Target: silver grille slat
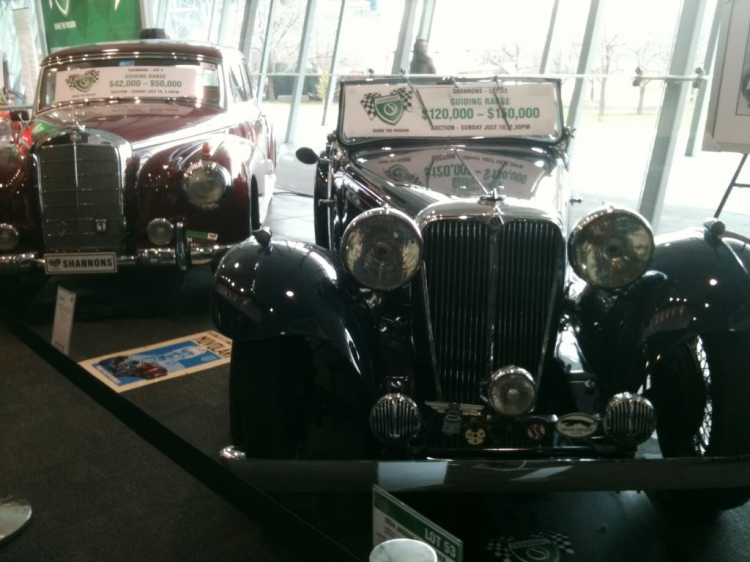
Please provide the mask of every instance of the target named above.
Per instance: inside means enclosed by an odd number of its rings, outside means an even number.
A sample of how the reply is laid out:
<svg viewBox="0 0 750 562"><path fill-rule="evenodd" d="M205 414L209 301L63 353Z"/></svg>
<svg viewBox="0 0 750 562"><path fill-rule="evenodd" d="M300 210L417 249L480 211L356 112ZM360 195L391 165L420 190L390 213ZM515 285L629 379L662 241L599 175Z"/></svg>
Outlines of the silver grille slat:
<svg viewBox="0 0 750 562"><path fill-rule="evenodd" d="M373 407L370 414L370 427L374 435L385 442L400 441L411 439L418 433L421 427L421 416L418 407L415 402L405 395L397 394L386 394Z"/></svg>
<svg viewBox="0 0 750 562"><path fill-rule="evenodd" d="M515 365L538 374L543 355L555 286L559 275L564 241L558 225L546 221L516 220L498 228L479 221L447 220L429 223L424 229L425 263L431 322L439 377L445 401L480 404L479 383L499 367Z"/></svg>
<svg viewBox="0 0 750 562"><path fill-rule="evenodd" d="M119 156L116 146L104 144L50 144L42 146L39 155L40 196L42 208L42 223L46 252L74 251L121 251L124 232ZM96 231L96 220L107 220L107 232L101 233Z"/></svg>

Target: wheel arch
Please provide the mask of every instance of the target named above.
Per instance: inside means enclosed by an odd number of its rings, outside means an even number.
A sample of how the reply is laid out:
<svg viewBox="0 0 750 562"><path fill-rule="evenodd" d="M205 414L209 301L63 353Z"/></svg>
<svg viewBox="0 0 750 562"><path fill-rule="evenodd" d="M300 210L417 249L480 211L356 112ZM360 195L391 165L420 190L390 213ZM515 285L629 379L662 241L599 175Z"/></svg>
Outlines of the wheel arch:
<svg viewBox="0 0 750 562"><path fill-rule="evenodd" d="M272 239L266 246L252 238L228 251L217 269L211 296L211 311L214 323L221 332L236 341L265 340L282 336L299 336L313 338L330 345L351 365L368 396L375 396L379 386L377 378L379 359L376 323L366 303L350 280L339 257L315 245L289 240Z"/></svg>
<svg viewBox="0 0 750 562"><path fill-rule="evenodd" d="M644 380L646 366L684 341L708 333L750 329L750 246L732 235L719 239L699 231L687 231L659 238L651 267L638 281L622 289L604 290L586 286L573 300L575 321L580 327L577 337L582 353L609 393L637 389Z"/></svg>

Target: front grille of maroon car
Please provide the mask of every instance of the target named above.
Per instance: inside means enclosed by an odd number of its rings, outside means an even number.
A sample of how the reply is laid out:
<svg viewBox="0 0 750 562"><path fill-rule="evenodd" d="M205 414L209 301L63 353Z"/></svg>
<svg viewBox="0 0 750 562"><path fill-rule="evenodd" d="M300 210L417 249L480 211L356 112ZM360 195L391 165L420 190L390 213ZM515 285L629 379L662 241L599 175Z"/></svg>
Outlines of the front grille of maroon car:
<svg viewBox="0 0 750 562"><path fill-rule="evenodd" d="M561 229L554 223L536 220L517 220L498 227L479 222L448 220L430 223L423 230L425 249L425 265L431 324L439 377L444 401L481 404L478 385L496 369L510 365L520 366L538 377L545 350L546 337L563 266L564 252L564 238Z"/></svg>
<svg viewBox="0 0 750 562"><path fill-rule="evenodd" d="M124 231L119 158L116 147L104 144L82 144L53 144L43 145L39 153L40 194L42 209L42 223L46 252L85 251L121 251ZM97 232L97 222L101 230Z"/></svg>

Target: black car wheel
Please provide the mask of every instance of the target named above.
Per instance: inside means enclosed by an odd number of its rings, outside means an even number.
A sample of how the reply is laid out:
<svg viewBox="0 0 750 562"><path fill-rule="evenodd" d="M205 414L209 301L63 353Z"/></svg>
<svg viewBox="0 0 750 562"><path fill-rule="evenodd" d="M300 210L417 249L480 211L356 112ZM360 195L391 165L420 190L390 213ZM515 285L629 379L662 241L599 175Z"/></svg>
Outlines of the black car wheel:
<svg viewBox="0 0 750 562"><path fill-rule="evenodd" d="M233 446L245 453L248 458L281 459L310 458L363 458L369 456L372 439L366 424L366 408L358 391L357 377L330 347L295 337L282 337L277 339L249 342L234 342L230 366L230 420Z"/></svg>
<svg viewBox="0 0 750 562"><path fill-rule="evenodd" d="M750 425L747 421L747 415L750 410L750 331L707 334L681 344L658 362L651 378L651 388L648 392L656 410L659 447L664 457L726 456L750 453ZM750 488L719 488L713 489L666 491L651 495L659 507L684 507L706 512L713 512L737 507L750 500Z"/></svg>

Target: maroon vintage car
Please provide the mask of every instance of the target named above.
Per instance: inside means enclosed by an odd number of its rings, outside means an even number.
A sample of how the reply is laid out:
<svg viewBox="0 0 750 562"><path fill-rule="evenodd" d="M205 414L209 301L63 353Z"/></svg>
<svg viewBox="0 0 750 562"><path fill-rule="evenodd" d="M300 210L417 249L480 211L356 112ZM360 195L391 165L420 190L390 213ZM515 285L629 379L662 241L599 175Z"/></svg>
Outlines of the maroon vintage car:
<svg viewBox="0 0 750 562"><path fill-rule="evenodd" d="M202 44L156 40L100 44L57 51L42 62L33 118L26 123L17 142L0 146L0 274L44 269L48 274L116 272L119 267L134 265L166 265L186 269L192 265L215 264L229 247L247 238L263 222L275 183L275 143L271 128L253 97L247 64L240 51Z"/></svg>

